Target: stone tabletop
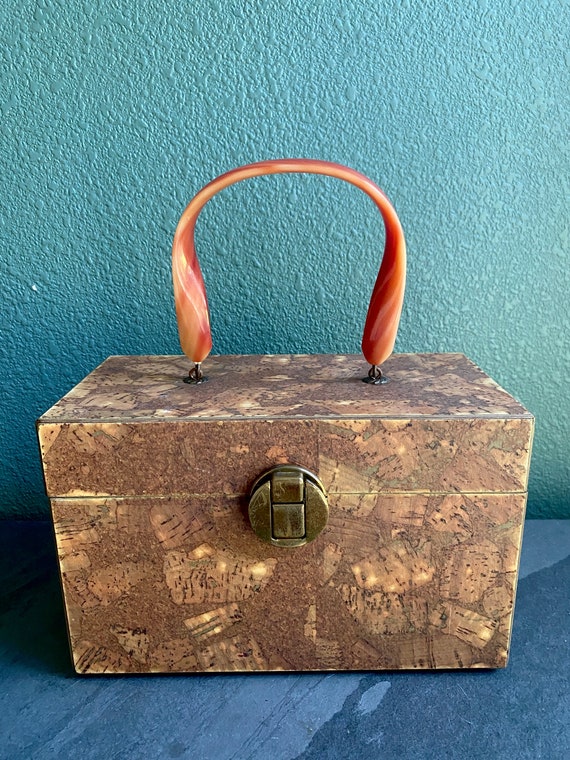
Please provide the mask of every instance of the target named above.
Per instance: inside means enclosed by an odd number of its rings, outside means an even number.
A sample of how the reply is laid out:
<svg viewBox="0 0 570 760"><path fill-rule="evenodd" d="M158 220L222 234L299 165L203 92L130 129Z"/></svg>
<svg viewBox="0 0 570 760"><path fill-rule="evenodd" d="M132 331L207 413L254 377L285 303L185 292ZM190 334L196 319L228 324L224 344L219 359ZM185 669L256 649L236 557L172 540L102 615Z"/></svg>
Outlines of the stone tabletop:
<svg viewBox="0 0 570 760"><path fill-rule="evenodd" d="M423 673L414 672L138 677L77 677L71 670L51 529L47 523L0 522L0 754L1 760L188 758L194 760L338 760L476 759L561 760L570 756L570 521L526 521L510 662L506 670Z"/></svg>

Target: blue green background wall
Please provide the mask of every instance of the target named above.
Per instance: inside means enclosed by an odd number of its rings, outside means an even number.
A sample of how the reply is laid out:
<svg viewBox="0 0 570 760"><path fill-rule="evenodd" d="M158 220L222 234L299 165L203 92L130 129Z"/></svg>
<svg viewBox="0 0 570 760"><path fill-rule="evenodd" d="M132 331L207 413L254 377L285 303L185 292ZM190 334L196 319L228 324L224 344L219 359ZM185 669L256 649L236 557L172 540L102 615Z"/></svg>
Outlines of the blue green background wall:
<svg viewBox="0 0 570 760"><path fill-rule="evenodd" d="M569 217L569 2L467 0L463 2L215 0L123 2L0 0L0 172L2 297L1 384L1 515L47 515L33 420L110 353L179 353L170 281L170 246L177 220L192 195L217 174L241 164L270 157L301 156L332 160L357 168L378 182L392 199L406 232L409 255L409 281L397 351L464 351L537 415L529 504L530 516L570 517L568 445L570 412ZM198 223L197 244L212 306L215 352L358 352L362 322L383 246L383 223L370 202L359 190L335 180L301 175L250 180L227 190L208 205Z"/></svg>

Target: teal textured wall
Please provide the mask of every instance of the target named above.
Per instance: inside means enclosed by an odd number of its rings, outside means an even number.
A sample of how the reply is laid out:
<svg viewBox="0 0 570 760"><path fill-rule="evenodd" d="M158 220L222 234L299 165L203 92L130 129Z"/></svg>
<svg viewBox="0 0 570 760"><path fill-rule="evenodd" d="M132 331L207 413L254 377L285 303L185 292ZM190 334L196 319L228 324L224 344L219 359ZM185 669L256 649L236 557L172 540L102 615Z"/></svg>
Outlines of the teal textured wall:
<svg viewBox="0 0 570 760"><path fill-rule="evenodd" d="M567 1L469 0L457 4L438 1L240 0L148 1L0 0L0 173L2 297L1 384L1 515L47 515L33 420L110 353L179 353L170 281L170 246L177 220L192 195L214 176L242 163L276 157L310 157L342 162L371 176L391 197L407 234L409 258L407 298L396 349L400 351L464 351L538 416L528 508L532 516L570 516L569 425L569 130L570 8ZM207 206L198 224L197 244L210 295L216 352L357 352L367 304L384 242L381 218L361 191L337 181L304 175L255 179L228 189Z"/></svg>

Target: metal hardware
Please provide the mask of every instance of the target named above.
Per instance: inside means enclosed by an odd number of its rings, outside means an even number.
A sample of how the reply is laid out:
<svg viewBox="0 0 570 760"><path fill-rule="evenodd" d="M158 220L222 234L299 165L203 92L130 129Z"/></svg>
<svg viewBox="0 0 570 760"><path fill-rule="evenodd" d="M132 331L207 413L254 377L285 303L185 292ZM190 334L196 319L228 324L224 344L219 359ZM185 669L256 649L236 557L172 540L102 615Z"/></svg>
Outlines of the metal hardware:
<svg viewBox="0 0 570 760"><path fill-rule="evenodd" d="M259 538L275 546L284 547L296 547L301 546L315 539L325 526L328 519L328 503L324 488L317 476L304 468L294 465L279 465L265 472L252 486L249 504L249 518L253 529Z"/></svg>
<svg viewBox="0 0 570 760"><path fill-rule="evenodd" d="M381 369L378 365L371 365L370 369L366 378L362 378L363 382L370 384L375 384L375 385L387 383L389 380L383 373Z"/></svg>
<svg viewBox="0 0 570 760"><path fill-rule="evenodd" d="M207 381L208 378L203 375L201 367L201 363L196 363L194 367L189 371L189 375L183 381L188 384L200 384Z"/></svg>

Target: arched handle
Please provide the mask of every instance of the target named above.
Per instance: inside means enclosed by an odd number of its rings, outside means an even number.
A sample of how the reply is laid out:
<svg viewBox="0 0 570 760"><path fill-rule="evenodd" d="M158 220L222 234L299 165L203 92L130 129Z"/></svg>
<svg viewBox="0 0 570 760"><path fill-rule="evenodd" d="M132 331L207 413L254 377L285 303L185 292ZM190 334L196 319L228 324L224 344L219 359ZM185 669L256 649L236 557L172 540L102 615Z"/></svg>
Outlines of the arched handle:
<svg viewBox="0 0 570 760"><path fill-rule="evenodd" d="M197 219L204 205L219 191L244 179L264 175L286 173L306 173L326 175L342 179L360 188L373 200L382 215L385 227L385 246L382 261L368 309L362 341L362 349L365 359L375 368L387 359L393 350L402 308L405 285L406 263L406 249L403 231L395 211L387 197L375 183L359 172L335 163L308 159L279 159L259 162L239 167L221 175L205 186L190 202L180 218L173 241L173 277L177 319L182 350L197 366L208 356L212 347L209 313L204 282L196 254L194 242L194 232Z"/></svg>

